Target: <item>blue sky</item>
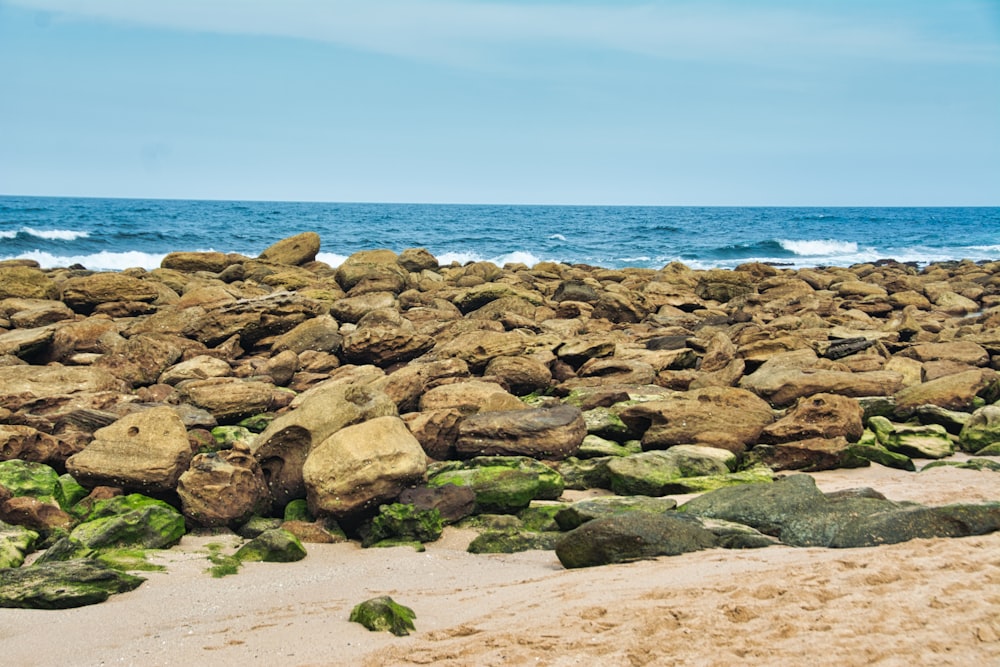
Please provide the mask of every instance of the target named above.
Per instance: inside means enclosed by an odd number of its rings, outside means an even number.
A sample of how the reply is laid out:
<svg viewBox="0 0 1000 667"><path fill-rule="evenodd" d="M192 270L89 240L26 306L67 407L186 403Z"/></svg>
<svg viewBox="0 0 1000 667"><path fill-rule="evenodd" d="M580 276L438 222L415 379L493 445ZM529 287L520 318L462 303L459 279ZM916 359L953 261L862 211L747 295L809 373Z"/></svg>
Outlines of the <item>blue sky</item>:
<svg viewBox="0 0 1000 667"><path fill-rule="evenodd" d="M407 0L0 0L0 192L4 194L332 201L699 205L1000 205L1000 2L993 0L539 1Z"/></svg>

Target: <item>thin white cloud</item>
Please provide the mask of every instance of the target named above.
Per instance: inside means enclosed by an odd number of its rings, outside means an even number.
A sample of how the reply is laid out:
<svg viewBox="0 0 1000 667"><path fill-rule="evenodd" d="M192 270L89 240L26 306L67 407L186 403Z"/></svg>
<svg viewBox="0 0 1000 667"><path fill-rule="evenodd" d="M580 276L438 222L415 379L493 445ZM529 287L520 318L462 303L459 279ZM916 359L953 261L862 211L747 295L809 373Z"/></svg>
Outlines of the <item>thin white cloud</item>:
<svg viewBox="0 0 1000 667"><path fill-rule="evenodd" d="M483 2L451 0L281 0L7 0L7 4L71 17L170 29L228 34L263 35L324 41L366 51L474 67L493 60L502 50L543 46L551 48L579 47L639 54L655 58L725 62L790 62L804 58L852 58L922 62L1000 62L998 40L949 40L904 15L887 18L865 13L865 24L842 18L844 12L830 13L802 6L792 9L763 8L750 3L660 2L608 2L603 4Z"/></svg>

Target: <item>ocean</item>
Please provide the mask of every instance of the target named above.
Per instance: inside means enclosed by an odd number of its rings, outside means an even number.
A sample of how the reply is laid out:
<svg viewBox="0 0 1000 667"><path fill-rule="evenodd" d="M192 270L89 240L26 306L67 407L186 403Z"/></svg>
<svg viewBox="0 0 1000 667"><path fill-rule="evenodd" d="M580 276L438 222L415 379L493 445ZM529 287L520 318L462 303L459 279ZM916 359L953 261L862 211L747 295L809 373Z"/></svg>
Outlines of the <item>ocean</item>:
<svg viewBox="0 0 1000 667"><path fill-rule="evenodd" d="M1000 260L1000 207L883 208L879 207L688 207L404 204L163 200L0 196L0 259L23 258L36 260L45 268L80 265L92 270L153 269L171 251L220 251L255 256L277 240L304 231L316 231L323 241L318 259L336 266L355 251L379 248L400 251L412 247L426 247L442 263L488 260L498 264L549 261L614 268L659 268L676 260L694 268L731 268L753 260L787 267L842 266L887 259L919 264L959 259Z"/></svg>

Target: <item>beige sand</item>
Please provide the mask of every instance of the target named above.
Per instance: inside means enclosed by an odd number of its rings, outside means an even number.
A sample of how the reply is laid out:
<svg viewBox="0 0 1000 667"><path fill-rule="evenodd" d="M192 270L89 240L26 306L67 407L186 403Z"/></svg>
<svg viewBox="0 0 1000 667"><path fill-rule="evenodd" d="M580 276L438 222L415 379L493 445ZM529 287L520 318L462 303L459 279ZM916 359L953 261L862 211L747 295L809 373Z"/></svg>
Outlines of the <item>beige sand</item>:
<svg viewBox="0 0 1000 667"><path fill-rule="evenodd" d="M64 611L0 610L0 655L5 665L304 665L863 665L1000 665L1000 533L973 538L921 540L870 549L835 550L776 547L745 551L716 550L623 565L566 572L551 552L476 557L463 551L470 534L452 529L423 554L409 549L363 550L354 545L310 545L307 559L294 564L249 564L238 575L215 579L206 574L205 543L230 540L229 536L190 536L166 555L167 573L152 573L139 589L94 606ZM871 485L892 499L936 503L1000 500L1000 474L939 468L917 475L876 467L836 471L816 475L823 490ZM415 609L417 632L407 638L370 632L346 620L354 603L384 593Z"/></svg>

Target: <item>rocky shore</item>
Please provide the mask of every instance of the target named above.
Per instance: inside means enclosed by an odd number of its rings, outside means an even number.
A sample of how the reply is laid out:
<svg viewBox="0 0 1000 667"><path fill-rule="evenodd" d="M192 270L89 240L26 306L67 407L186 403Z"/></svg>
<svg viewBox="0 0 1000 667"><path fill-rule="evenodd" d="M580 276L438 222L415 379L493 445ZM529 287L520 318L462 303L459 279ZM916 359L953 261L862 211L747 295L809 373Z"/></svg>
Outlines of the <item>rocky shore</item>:
<svg viewBox="0 0 1000 667"><path fill-rule="evenodd" d="M889 261L843 268L788 269L759 264L702 272L674 263L656 271L553 264L441 266L425 249L355 253L335 269L315 260L321 239L309 232L278 242L256 258L218 253L172 253L157 270L97 273L78 267L42 270L28 261L0 262L0 569L0 606L70 607L138 587L145 550L168 548L192 530L236 531L241 549L217 560L234 568L249 560L296 560L317 542L356 541L366 547L432 543L448 524L476 530L472 553L554 550L564 568L575 568L718 548L874 546L919 538L977 536L1000 529L1000 502L932 506L890 500L873 488L823 493L804 472L875 465L920 474L937 465L1000 470L1000 262L939 264L921 268ZM45 584L80 581L80 590L57 595ZM672 496L703 494L679 505Z"/></svg>

